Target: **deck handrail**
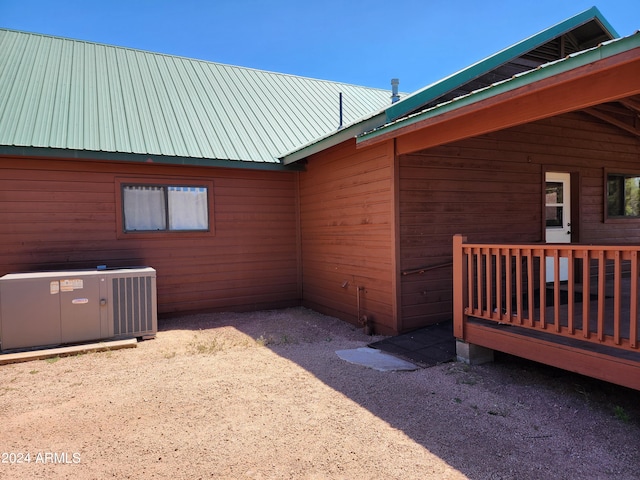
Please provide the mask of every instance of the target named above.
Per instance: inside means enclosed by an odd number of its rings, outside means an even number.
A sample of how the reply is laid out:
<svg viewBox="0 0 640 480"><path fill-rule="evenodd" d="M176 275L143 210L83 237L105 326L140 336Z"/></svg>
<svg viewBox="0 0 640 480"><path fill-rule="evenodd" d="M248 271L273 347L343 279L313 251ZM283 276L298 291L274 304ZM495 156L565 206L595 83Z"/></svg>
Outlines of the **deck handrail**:
<svg viewBox="0 0 640 480"><path fill-rule="evenodd" d="M451 266L453 265L453 261L448 261L450 262L443 263L412 269L402 271L402 275L404 276L416 274L422 274L428 271L430 271Z"/></svg>
<svg viewBox="0 0 640 480"><path fill-rule="evenodd" d="M465 324L469 318L474 318L531 329L593 343L638 352L638 286L640 245L594 245L530 243L526 244L491 244L467 243L465 236L457 235L453 238L454 276L454 336L464 340ZM553 271L551 280L547 279L547 262ZM566 279L560 276L561 266L566 266Z"/></svg>

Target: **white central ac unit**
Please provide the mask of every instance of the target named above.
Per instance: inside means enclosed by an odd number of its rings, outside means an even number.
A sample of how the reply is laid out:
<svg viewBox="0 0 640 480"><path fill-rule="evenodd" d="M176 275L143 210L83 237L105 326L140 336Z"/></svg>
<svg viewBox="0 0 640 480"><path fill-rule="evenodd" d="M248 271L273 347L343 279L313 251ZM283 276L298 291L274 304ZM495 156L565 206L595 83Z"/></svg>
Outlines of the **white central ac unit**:
<svg viewBox="0 0 640 480"><path fill-rule="evenodd" d="M71 344L97 340L130 338L139 337L146 338L155 337L157 330L156 271L151 267L132 268L23 273L9 274L0 278L0 350L5 351L66 344Z"/></svg>

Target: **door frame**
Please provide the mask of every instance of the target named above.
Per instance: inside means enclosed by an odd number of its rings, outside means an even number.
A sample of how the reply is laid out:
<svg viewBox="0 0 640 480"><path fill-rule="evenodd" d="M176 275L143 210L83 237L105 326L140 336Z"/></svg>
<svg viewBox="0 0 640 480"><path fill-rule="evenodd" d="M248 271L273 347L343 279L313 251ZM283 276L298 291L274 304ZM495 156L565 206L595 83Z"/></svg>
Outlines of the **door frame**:
<svg viewBox="0 0 640 480"><path fill-rule="evenodd" d="M567 221L570 227L567 244L579 242L579 206L580 178L577 172L570 172L559 169L553 169L544 169L542 177L542 220L541 224L542 230L542 239L543 243L547 243L546 210L546 186L548 174L557 174L568 175L569 189L569 197L566 202L569 209L569 213ZM561 266L561 281L566 280L565 276L567 267L565 258L565 264ZM553 276L553 268L547 268L547 281L550 281L549 275Z"/></svg>
<svg viewBox="0 0 640 480"><path fill-rule="evenodd" d="M546 201L546 177L547 173L562 173L570 175L570 221L571 226L570 243L580 243L580 217L579 213L580 203L581 179L579 173L561 169L547 168L542 171L541 194L541 242L546 244L546 213L545 209Z"/></svg>
<svg viewBox="0 0 640 480"><path fill-rule="evenodd" d="M545 209L544 224L545 230L544 243L572 243L571 232L572 221L571 182L571 174L564 172L546 171L544 176L545 192L544 205ZM561 183L564 185L563 192L563 198L562 203L556 204L563 206L561 225L557 227L551 227L552 231L557 238L555 241L549 241L549 227L546 226L546 210L547 206L546 189L546 185L551 182Z"/></svg>

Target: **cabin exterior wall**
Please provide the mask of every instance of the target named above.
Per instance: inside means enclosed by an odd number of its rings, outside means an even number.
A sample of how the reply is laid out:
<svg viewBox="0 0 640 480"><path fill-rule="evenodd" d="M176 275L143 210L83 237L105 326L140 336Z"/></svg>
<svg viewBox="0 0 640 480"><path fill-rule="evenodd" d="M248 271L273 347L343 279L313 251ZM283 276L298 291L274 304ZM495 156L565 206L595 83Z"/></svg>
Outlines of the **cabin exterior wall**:
<svg viewBox="0 0 640 480"><path fill-rule="evenodd" d="M607 171L640 174L640 140L618 128L579 112L575 112L428 149L414 154L399 155L400 247L400 270L408 271L450 262L452 258L451 237L456 234L464 234L469 242L532 243L544 241L544 180L546 171L571 172L572 192L572 242L610 244L636 242L640 241L640 220L632 219L605 222L605 180ZM452 318L452 266L448 266L401 277L401 312L404 329L409 330Z"/></svg>
<svg viewBox="0 0 640 480"><path fill-rule="evenodd" d="M356 325L360 324L359 316L367 316L377 334L397 334L396 293L394 170L393 143L387 143L364 149L356 149L354 141L349 141L309 158L304 172L299 173L299 184L303 293L304 305L326 314L333 315Z"/></svg>
<svg viewBox="0 0 640 480"><path fill-rule="evenodd" d="M0 157L0 276L10 272L94 268L98 265L118 267L147 265L157 269L158 313L163 314L211 310L250 310L298 305L300 301L300 283L297 258L297 220L295 212L295 173L234 169L89 161ZM211 235L171 233L123 234L122 215L118 208L119 178L134 178L142 183L152 181L210 182L212 189L210 219L212 230Z"/></svg>

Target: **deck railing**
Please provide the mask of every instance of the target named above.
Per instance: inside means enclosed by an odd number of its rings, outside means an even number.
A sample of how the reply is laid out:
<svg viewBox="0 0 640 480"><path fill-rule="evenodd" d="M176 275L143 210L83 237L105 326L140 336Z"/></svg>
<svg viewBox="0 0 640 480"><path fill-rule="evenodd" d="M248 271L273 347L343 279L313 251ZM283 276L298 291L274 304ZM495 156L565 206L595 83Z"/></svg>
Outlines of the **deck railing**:
<svg viewBox="0 0 640 480"><path fill-rule="evenodd" d="M626 350L638 352L638 256L640 246L603 246L564 244L468 244L464 236L456 235L453 240L454 274L454 335L464 340L465 325L470 317L499 323L512 325Z"/></svg>

